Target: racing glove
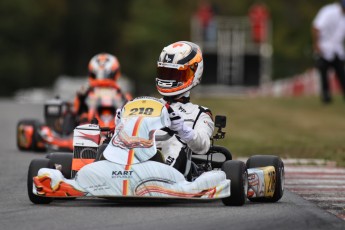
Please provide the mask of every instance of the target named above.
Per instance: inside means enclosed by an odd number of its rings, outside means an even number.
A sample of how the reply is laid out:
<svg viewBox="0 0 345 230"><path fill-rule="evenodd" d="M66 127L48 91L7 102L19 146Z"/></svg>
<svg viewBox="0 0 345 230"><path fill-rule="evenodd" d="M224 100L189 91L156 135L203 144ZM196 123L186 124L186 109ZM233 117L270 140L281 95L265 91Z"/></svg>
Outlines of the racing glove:
<svg viewBox="0 0 345 230"><path fill-rule="evenodd" d="M194 130L190 127L186 125L180 113L176 111L169 113L170 121L171 119L171 124L170 129L176 132L177 132L178 135L183 141L188 142L194 139L195 134Z"/></svg>

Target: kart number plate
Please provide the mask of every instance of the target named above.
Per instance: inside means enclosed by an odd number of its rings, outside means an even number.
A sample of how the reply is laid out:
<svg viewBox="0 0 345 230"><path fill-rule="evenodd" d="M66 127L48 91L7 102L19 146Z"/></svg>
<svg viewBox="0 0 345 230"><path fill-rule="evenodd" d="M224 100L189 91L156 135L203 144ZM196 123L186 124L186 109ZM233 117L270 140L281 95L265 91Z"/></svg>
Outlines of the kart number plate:
<svg viewBox="0 0 345 230"><path fill-rule="evenodd" d="M156 101L150 100L136 100L125 105L124 109L124 113L123 115L124 117L135 116L140 116L157 117L161 115L164 105Z"/></svg>

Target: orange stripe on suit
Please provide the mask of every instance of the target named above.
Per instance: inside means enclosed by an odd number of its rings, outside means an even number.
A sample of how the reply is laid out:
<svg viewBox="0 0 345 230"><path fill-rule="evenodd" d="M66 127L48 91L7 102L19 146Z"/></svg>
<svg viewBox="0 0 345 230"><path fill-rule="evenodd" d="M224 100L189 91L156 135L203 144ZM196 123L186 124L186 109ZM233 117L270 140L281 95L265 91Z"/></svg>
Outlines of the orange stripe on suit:
<svg viewBox="0 0 345 230"><path fill-rule="evenodd" d="M129 151L127 163L125 167L126 172L127 171L131 169L131 167L134 157L134 149L132 149ZM136 136L138 135L138 131L144 117L143 116L139 116L135 124L133 129L132 136ZM129 182L128 180L124 180L123 183L123 195L127 195L128 194Z"/></svg>

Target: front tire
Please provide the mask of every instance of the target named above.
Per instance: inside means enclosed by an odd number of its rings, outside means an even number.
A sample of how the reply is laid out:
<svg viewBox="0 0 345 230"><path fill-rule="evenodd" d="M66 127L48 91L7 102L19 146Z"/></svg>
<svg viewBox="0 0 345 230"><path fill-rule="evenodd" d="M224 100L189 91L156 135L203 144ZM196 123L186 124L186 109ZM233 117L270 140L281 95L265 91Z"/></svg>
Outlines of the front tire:
<svg viewBox="0 0 345 230"><path fill-rule="evenodd" d="M226 178L231 180L231 193L230 197L227 197L222 199L223 204L227 206L240 206L244 205L247 195L246 197L248 186L248 178L246 166L244 162L236 160L230 160L224 162L221 169L225 172L226 176Z"/></svg>
<svg viewBox="0 0 345 230"><path fill-rule="evenodd" d="M270 155L256 155L249 158L246 163L248 169L249 168L255 168L260 167L273 166L275 169L276 174L276 178L275 189L273 197L259 197L249 198L250 201L255 202L276 202L282 198L284 191L285 176L284 165L283 161L278 156Z"/></svg>
<svg viewBox="0 0 345 230"><path fill-rule="evenodd" d="M33 177L37 176L39 169L44 168L49 168L50 163L49 160L50 159L35 159L31 161L28 172L27 183L27 190L30 201L35 204L48 204L52 202L53 200L53 198L37 196L37 195L33 193Z"/></svg>

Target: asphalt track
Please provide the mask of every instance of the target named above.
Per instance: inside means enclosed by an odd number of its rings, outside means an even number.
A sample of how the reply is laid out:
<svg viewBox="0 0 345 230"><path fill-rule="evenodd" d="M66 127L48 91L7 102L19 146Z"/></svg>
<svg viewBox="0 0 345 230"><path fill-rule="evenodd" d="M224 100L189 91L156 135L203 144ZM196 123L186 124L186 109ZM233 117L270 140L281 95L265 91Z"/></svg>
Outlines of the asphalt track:
<svg viewBox="0 0 345 230"><path fill-rule="evenodd" d="M152 204L118 204L103 200L88 199L84 200L56 201L48 205L35 205L30 202L27 196L26 181L28 166L31 160L35 158L43 158L45 154L29 152L19 152L15 145L15 127L18 120L24 118L42 118L43 105L19 104L9 100L0 100L0 217L0 230L33 229L37 230L44 229L81 229L85 230L90 229L137 229L162 229L166 230L175 229L279 229L345 229L345 221L328 212L321 209L316 205L287 190L280 202L269 204L247 202L243 207L225 207L220 201L203 203Z"/></svg>

